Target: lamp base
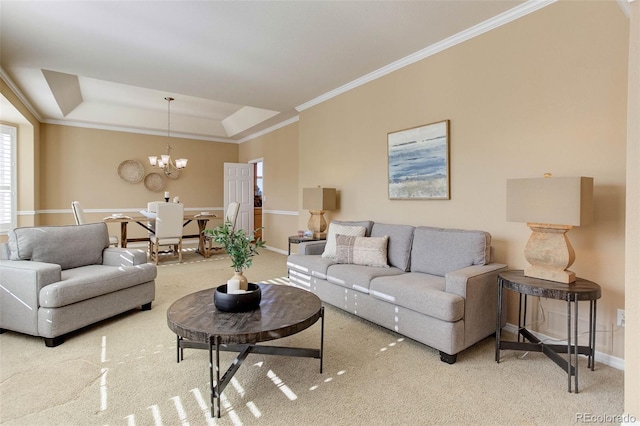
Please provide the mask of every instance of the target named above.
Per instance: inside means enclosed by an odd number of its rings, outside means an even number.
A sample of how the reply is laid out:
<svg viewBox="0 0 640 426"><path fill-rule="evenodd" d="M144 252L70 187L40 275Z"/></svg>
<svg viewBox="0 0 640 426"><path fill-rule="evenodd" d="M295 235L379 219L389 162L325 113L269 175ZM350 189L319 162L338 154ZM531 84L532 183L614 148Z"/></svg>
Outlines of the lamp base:
<svg viewBox="0 0 640 426"><path fill-rule="evenodd" d="M314 238L322 238L322 234L326 238L327 223L324 217L325 210L309 210L311 216L308 222L308 227L313 233Z"/></svg>
<svg viewBox="0 0 640 426"><path fill-rule="evenodd" d="M529 266L524 268L524 275L528 277L537 278L545 280L557 282L570 284L576 281L576 276L573 271L565 270L562 271L547 269L533 266Z"/></svg>
<svg viewBox="0 0 640 426"><path fill-rule="evenodd" d="M327 233L325 232L313 232L313 238L316 239L326 239L327 235Z"/></svg>
<svg viewBox="0 0 640 426"><path fill-rule="evenodd" d="M571 283L576 281L576 277L574 272L567 270L568 267L572 265L575 259L575 253L566 235L566 233L573 227L568 225L555 225L532 223L528 223L532 233L526 245L524 254L526 259L531 265L524 269L524 275L531 277L552 281L564 283Z"/></svg>

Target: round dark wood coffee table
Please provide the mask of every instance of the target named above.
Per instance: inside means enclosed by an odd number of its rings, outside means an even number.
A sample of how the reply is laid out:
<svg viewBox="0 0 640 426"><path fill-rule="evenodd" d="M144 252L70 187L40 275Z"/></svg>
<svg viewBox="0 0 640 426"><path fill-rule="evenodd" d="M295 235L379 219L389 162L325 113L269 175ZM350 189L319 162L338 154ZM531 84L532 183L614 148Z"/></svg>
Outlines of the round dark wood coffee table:
<svg viewBox="0 0 640 426"><path fill-rule="evenodd" d="M235 313L219 311L214 304L213 296L215 288L208 289L187 295L173 303L167 311L167 322L169 327L177 336L177 362L183 359L185 348L209 349L211 396L211 415L220 417L220 398L224 389L249 353L320 358L320 373L322 373L322 366L324 323L324 309L319 298L311 292L291 286L260 283L262 297L259 308L252 311ZM257 345L257 343L269 341L292 335L304 330L321 319L320 349L297 348ZM220 379L219 354L220 350L239 352L238 357ZM212 358L215 352L215 366Z"/></svg>

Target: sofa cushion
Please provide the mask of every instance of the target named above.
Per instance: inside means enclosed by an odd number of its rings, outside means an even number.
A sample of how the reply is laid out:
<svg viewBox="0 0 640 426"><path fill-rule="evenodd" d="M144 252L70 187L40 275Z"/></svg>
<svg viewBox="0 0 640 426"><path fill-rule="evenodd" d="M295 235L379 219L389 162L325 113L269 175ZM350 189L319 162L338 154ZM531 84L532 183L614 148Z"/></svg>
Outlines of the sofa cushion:
<svg viewBox="0 0 640 426"><path fill-rule="evenodd" d="M336 262L331 258L324 258L320 255L290 254L287 260L287 264L288 268L298 271L310 276L313 276L324 279L326 278L327 268Z"/></svg>
<svg viewBox="0 0 640 426"><path fill-rule="evenodd" d="M379 237L357 237L338 234L336 237L336 255L335 259L336 263L362 265L376 267L388 267L387 260L387 248L389 236Z"/></svg>
<svg viewBox="0 0 640 426"><path fill-rule="evenodd" d="M98 265L90 265L80 268L75 268L62 271L62 281L45 286L40 292L39 297L40 306L47 308L55 308L64 306L155 280L157 273L155 265L147 263L142 265L135 266L117 267Z"/></svg>
<svg viewBox="0 0 640 426"><path fill-rule="evenodd" d="M329 258L335 258L336 252L336 235L340 234L350 236L364 236L366 232L366 227L359 225L343 225L332 221L329 227L325 248L322 254L322 257Z"/></svg>
<svg viewBox="0 0 640 426"><path fill-rule="evenodd" d="M371 280L375 277L405 274L399 268L381 268L361 265L341 264L332 264L327 270L327 275L326 280L334 284L347 288L353 289L364 293L368 293Z"/></svg>
<svg viewBox="0 0 640 426"><path fill-rule="evenodd" d="M473 265L482 265L490 263L490 250L491 238L490 234L482 231L477 231L423 227L415 228L412 248L411 267L411 272L421 272L441 276L449 272Z"/></svg>
<svg viewBox="0 0 640 426"><path fill-rule="evenodd" d="M106 223L91 223L93 224L58 226L28 227L14 229L9 234L9 243L11 255L11 260L30 260L61 265L62 270L83 266L102 263L102 251L109 246L109 237Z"/></svg>
<svg viewBox="0 0 640 426"><path fill-rule="evenodd" d="M445 278L422 273L406 273L399 276L376 277L371 281L369 293L374 297L405 308L445 321L454 322L464 318L464 300L461 296L445 292Z"/></svg>
<svg viewBox="0 0 640 426"><path fill-rule="evenodd" d="M389 236L388 246L387 250L388 264L404 271L409 271L410 265L411 250L415 226L405 225L395 225L374 223L371 233L371 237Z"/></svg>

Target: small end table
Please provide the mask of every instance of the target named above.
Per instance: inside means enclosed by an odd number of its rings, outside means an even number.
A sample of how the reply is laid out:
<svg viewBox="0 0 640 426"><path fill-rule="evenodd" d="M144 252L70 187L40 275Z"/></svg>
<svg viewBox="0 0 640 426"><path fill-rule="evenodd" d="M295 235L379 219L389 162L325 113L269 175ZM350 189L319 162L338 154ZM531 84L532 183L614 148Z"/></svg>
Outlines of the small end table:
<svg viewBox="0 0 640 426"><path fill-rule="evenodd" d="M327 239L325 238L317 238L310 236L312 237L300 237L296 235L294 236L289 236L288 239L288 253L290 256L291 252L291 244L299 244L303 242L314 241L321 241Z"/></svg>
<svg viewBox="0 0 640 426"><path fill-rule="evenodd" d="M599 285L593 282L578 277L574 283L569 284L545 280L524 276L524 270L512 270L498 273L498 296L495 358L496 362L500 363L500 349L506 349L542 352L559 366L568 372L568 392L572 391L571 377L574 376L574 390L578 394L578 354L588 355L588 368L594 371L596 308L596 300L601 297L601 289ZM559 300L565 300L567 304L567 345L545 344L526 329L527 296L535 296ZM502 299L503 289L519 292L518 333L517 341L502 341L500 337L502 318ZM588 340L588 346L578 346L578 301L589 301L590 306ZM568 354L567 359L561 358L560 353ZM572 317L574 326L572 331Z"/></svg>

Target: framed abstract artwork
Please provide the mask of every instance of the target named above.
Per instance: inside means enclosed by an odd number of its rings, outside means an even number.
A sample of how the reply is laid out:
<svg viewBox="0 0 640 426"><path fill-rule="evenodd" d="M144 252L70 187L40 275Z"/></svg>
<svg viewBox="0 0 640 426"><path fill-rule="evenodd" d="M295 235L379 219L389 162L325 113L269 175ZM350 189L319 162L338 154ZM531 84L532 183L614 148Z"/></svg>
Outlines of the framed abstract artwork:
<svg viewBox="0 0 640 426"><path fill-rule="evenodd" d="M449 120L442 121L408 129L388 133L388 189L389 199L450 199L449 146Z"/></svg>

